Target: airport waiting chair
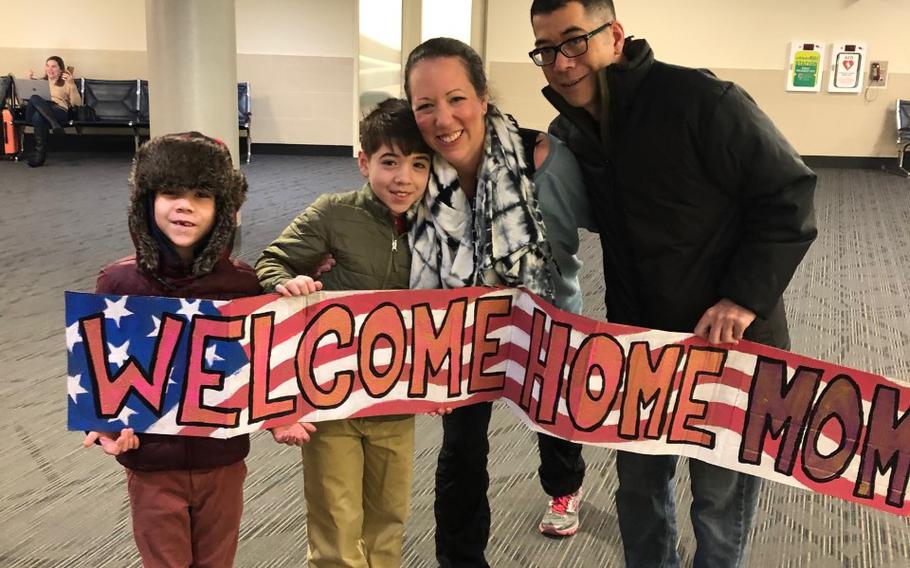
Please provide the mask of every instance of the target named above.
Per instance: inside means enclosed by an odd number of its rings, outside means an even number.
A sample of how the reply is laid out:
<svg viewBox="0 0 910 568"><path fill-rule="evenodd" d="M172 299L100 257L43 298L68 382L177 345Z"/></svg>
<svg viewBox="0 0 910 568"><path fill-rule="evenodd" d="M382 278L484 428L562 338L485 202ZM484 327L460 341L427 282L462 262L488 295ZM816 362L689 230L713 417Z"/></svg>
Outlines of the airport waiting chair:
<svg viewBox="0 0 910 568"><path fill-rule="evenodd" d="M84 85L83 104L94 109L97 120L83 123L88 124L102 123L109 124L121 124L127 126L134 126L138 121L139 93L139 80L108 80L86 79Z"/></svg>
<svg viewBox="0 0 910 568"><path fill-rule="evenodd" d="M900 173L906 177L910 177L910 172L905 165L905 157L910 146L910 100L899 99L896 104L896 122L897 128L898 162L897 166Z"/></svg>
<svg viewBox="0 0 910 568"><path fill-rule="evenodd" d="M139 115L140 81L135 79L131 80L110 80L84 79L83 104L94 110L94 120L88 121L75 121L74 125L81 134L84 129L128 129L134 138L134 147L138 150L139 142Z"/></svg>
<svg viewBox="0 0 910 568"><path fill-rule="evenodd" d="M251 99L250 86L249 82L240 82L237 87L238 95L238 124L242 137L246 137L246 162L249 163L251 159L251 147L252 143L251 132Z"/></svg>
<svg viewBox="0 0 910 568"><path fill-rule="evenodd" d="M77 134L110 134L120 130L127 130L134 138L134 146L137 151L143 135L147 137L150 124L149 99L149 84L147 80L104 80L77 78L84 106L91 108L94 112L90 120L70 120L63 126L74 126ZM247 140L246 157L247 164L251 159L251 94L249 82L237 83L237 116L240 135ZM24 120L24 109L14 105L16 119L13 124L19 127L21 142L23 146L26 130L32 127ZM15 101L15 85L13 81L10 87L12 100ZM0 93L3 93L3 83L0 83Z"/></svg>

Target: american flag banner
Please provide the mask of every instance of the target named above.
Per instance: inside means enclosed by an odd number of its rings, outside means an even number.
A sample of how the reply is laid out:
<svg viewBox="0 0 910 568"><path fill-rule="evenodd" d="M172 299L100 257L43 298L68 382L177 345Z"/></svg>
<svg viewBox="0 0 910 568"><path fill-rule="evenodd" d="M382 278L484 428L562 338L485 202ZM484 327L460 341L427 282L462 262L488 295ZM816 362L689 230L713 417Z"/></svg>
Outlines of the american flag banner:
<svg viewBox="0 0 910 568"><path fill-rule="evenodd" d="M514 289L468 288L463 289L320 293L294 299L268 295L223 301L66 293L68 427L73 430L116 431L124 427L160 434L229 437L296 421L312 422L375 415L410 414L500 399L530 428L573 441L643 453L685 456L902 515L910 515L906 494L910 473L910 387L905 383L744 341L735 346L713 346L692 335L610 324L561 311L526 291Z"/></svg>

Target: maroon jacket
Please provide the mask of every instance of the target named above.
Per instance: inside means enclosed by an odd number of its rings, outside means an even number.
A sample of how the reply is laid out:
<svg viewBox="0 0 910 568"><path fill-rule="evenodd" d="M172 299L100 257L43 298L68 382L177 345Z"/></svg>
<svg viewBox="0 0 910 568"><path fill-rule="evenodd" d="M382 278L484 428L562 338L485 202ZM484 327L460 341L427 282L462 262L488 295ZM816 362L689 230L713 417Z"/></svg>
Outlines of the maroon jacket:
<svg viewBox="0 0 910 568"><path fill-rule="evenodd" d="M232 166L230 154L223 144L194 132L158 137L143 145L136 154L130 176L129 228L136 250L136 255L119 260L101 270L95 292L114 295L137 295L224 300L262 293L257 278L251 267L230 257L236 225L237 212L245 199L247 188L245 177ZM168 435L140 434L140 448L120 454L116 460L129 469L147 471L209 469L229 465L245 458L249 451L249 437L244 435L224 440L211 438ZM154 201L157 192L166 188L200 188L209 191L215 199L214 223L209 235L198 243L191 264L183 263L174 247L154 221Z"/></svg>
<svg viewBox="0 0 910 568"><path fill-rule="evenodd" d="M255 272L245 263L225 257L219 259L210 273L194 277L186 267L159 265L159 274L153 276L138 267L135 255L117 261L102 269L97 281L96 292L115 295L137 295L198 298L223 300L259 294L260 288ZM229 465L245 458L249 451L249 435L244 435L226 439L150 434L139 434L140 447L117 456L118 462L130 469L145 471L209 469Z"/></svg>

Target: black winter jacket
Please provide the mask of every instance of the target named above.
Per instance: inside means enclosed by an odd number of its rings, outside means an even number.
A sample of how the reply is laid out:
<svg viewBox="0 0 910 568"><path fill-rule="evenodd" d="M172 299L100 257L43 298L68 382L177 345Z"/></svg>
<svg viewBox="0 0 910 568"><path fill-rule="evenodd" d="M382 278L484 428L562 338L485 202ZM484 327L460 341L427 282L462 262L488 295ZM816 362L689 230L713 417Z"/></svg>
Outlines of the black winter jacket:
<svg viewBox="0 0 910 568"><path fill-rule="evenodd" d="M656 62L646 40L626 41L623 61L599 71L606 120L599 124L584 110L570 105L549 86L542 92L561 114L550 125L550 132L565 141L578 159L585 176L603 243L607 309L609 321L690 333L705 310L724 297L754 311L759 316L746 332L747 339L784 348L790 347L781 295L816 235L813 200L816 177L745 91L704 71Z"/></svg>

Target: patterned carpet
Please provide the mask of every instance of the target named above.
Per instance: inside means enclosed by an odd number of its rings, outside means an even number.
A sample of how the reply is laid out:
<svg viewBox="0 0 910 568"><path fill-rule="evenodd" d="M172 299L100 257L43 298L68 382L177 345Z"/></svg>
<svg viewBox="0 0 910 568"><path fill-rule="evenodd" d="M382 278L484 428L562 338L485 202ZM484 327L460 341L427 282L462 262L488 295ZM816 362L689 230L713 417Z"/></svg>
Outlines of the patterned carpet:
<svg viewBox="0 0 910 568"><path fill-rule="evenodd" d="M0 276L0 358L6 371L0 386L0 526L0 567L123 567L140 565L132 540L123 470L102 452L80 448L81 434L66 432L63 398L64 356L62 330L63 290L92 290L96 271L105 263L132 251L125 224L127 157L74 155L51 156L48 166L35 171L22 164L0 162L0 262L5 268ZM876 171L821 170L817 202L820 236L786 294L795 352L910 381L910 181ZM533 436L504 408L496 409L491 427L490 490L494 524L487 558L496 567L573 567L622 566L622 556L612 497L616 485L611 450L585 449L588 468L579 534L563 542L542 538L535 528L546 502L536 477L538 461ZM904 567L910 565L910 520L768 482L762 494L751 549L751 566L830 567ZM305 565L305 520L298 451L274 444L269 435L254 435L237 567ZM351 159L259 155L245 169L251 183L250 199L244 209L240 256L249 262L305 206L321 193L359 187L361 180ZM407 527L405 566L433 567L432 481L440 432L438 420L419 416L413 512ZM584 256L587 262L583 280L589 316L603 315L598 243L592 235L584 235ZM679 471L680 551L686 564L691 564L695 544L686 512L691 501L684 461Z"/></svg>

